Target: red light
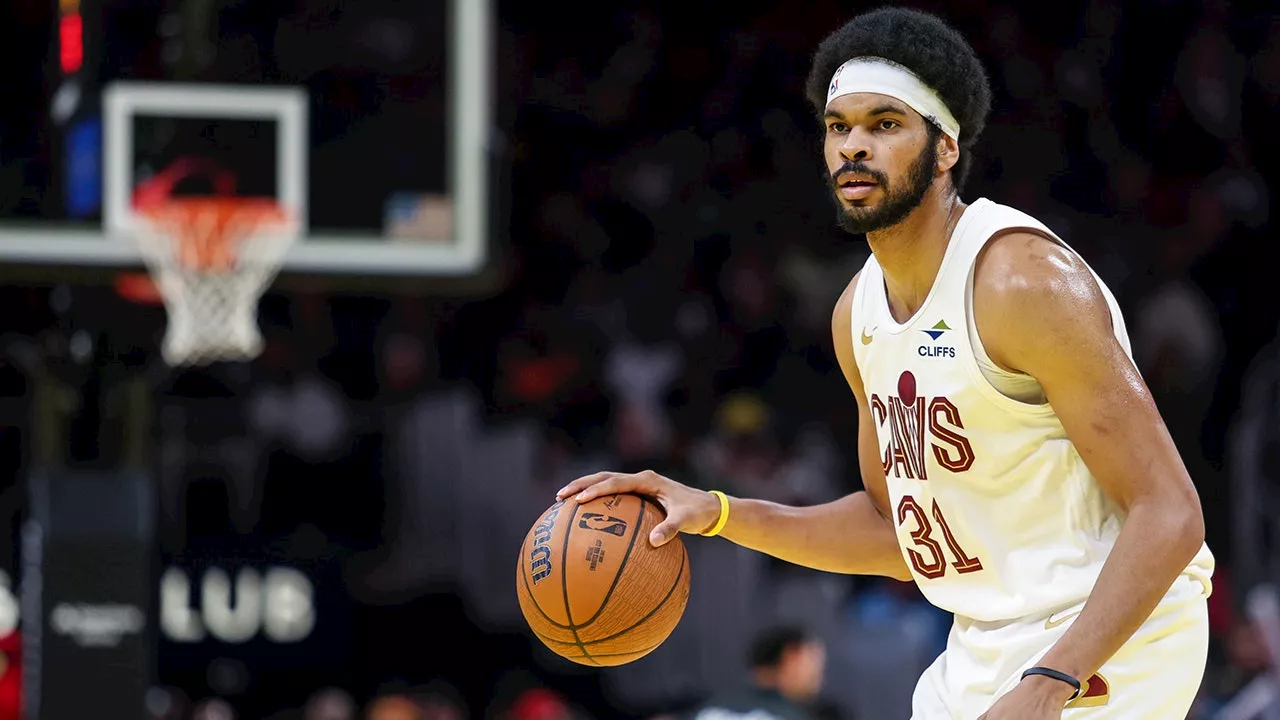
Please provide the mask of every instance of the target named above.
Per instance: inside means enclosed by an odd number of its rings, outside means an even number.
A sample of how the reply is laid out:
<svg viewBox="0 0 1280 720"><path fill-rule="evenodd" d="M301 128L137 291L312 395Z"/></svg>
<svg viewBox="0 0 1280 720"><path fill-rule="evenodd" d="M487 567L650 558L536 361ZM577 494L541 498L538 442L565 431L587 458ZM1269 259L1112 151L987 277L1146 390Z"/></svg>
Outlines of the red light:
<svg viewBox="0 0 1280 720"><path fill-rule="evenodd" d="M61 43L60 56L61 69L66 74L76 73L81 67L83 62L83 27L81 15L76 14L62 16L60 23L60 39Z"/></svg>

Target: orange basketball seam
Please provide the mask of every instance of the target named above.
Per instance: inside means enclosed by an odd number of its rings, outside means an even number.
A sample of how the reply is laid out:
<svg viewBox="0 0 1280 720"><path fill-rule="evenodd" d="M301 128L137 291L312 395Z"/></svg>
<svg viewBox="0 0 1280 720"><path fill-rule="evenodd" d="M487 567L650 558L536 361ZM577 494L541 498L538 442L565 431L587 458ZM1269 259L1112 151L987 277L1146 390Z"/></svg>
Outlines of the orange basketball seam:
<svg viewBox="0 0 1280 720"><path fill-rule="evenodd" d="M665 639L647 648L627 652L615 653L597 653L589 657L592 658L602 658L617 657L633 655L643 655L651 652L661 646L665 641Z"/></svg>
<svg viewBox="0 0 1280 720"><path fill-rule="evenodd" d="M642 527L647 503L642 497L639 504L640 508L636 521L635 529L632 533L626 550L611 584L595 613L586 621L579 625L575 623L574 628L585 628L594 622L604 610L623 575L636 541ZM572 521L565 535L565 543L567 548L568 539L573 530ZM569 620L573 624L573 619L570 615Z"/></svg>
<svg viewBox="0 0 1280 720"><path fill-rule="evenodd" d="M575 642L571 641L557 639L541 633L537 630L531 627L530 626L530 631L539 639L547 643L553 643L563 645L575 646L579 644Z"/></svg>
<svg viewBox="0 0 1280 720"><path fill-rule="evenodd" d="M637 628L655 616L665 606L681 583L680 582L684 575L684 570L688 563L687 550L682 543L681 547L684 558L680 566L677 576L664 597L644 616L628 627L606 637L588 641L582 645L591 645L615 639Z"/></svg>
<svg viewBox="0 0 1280 720"><path fill-rule="evenodd" d="M575 643L582 652L585 659L591 660L593 664L600 665L590 655L580 639L577 629L573 624L573 619L571 611L567 586L567 577L569 539L572 533L573 523L580 506L575 502L569 519L567 528L563 534L562 541L561 577L562 597L565 605L566 617L570 624L569 630L573 635Z"/></svg>

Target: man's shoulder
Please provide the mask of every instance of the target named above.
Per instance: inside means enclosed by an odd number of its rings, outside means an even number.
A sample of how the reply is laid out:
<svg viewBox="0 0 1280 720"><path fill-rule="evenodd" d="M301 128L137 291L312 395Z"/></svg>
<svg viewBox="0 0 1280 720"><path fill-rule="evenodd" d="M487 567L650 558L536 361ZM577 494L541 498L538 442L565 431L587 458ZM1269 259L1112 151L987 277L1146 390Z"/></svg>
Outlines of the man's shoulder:
<svg viewBox="0 0 1280 720"><path fill-rule="evenodd" d="M993 237L978 257L974 270L972 296L973 316L987 353L993 362L1003 368L1036 376L1030 366L1043 366L1042 360L1051 357L1062 358L1064 349L1081 347L1085 341L1100 337L1116 338L1127 349L1127 340L1123 336L1123 320L1117 317L1110 292L1077 253L1052 237L1035 230L1016 228Z"/></svg>
<svg viewBox="0 0 1280 720"><path fill-rule="evenodd" d="M1002 232L991 238L979 254L974 269L974 292L987 295L994 300L1011 303L1064 294L1078 294L1081 290L1080 283L1094 285L1098 282L1081 257L1072 250L1049 236L1035 230L1018 228Z"/></svg>

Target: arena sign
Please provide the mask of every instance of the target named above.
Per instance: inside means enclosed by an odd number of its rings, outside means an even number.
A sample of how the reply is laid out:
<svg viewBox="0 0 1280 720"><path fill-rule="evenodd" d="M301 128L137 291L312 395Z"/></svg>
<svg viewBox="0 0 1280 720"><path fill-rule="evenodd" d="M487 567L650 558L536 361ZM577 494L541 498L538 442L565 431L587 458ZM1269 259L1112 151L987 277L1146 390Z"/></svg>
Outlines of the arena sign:
<svg viewBox="0 0 1280 720"><path fill-rule="evenodd" d="M285 566L245 567L230 570L214 566L199 573L172 565L161 574L158 590L159 605L158 628L165 641L187 644L211 641L238 645L258 638L278 644L298 643L310 637L318 621L314 583L300 570ZM148 621L144 609L136 604L89 602L68 598L55 601L47 619L49 630L81 647L115 647L127 636L144 633ZM0 569L0 638L8 635L19 627L21 619L20 593L7 573Z"/></svg>

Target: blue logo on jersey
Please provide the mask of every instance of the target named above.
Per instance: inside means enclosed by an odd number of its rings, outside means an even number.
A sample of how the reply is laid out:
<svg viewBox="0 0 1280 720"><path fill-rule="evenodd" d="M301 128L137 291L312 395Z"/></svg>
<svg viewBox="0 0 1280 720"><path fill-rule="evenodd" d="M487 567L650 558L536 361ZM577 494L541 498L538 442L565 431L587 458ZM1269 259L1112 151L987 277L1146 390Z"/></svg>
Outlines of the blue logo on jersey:
<svg viewBox="0 0 1280 720"><path fill-rule="evenodd" d="M930 345L922 345L918 347L918 352L921 357L945 357L954 358L956 355L954 347L947 346L945 347ZM931 329L922 330L932 341L936 342L947 332L951 330L943 320L939 320Z"/></svg>
<svg viewBox="0 0 1280 720"><path fill-rule="evenodd" d="M934 328L921 331L929 336L931 340L936 341L947 331L951 330L942 319L932 327Z"/></svg>

